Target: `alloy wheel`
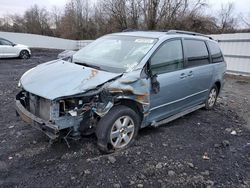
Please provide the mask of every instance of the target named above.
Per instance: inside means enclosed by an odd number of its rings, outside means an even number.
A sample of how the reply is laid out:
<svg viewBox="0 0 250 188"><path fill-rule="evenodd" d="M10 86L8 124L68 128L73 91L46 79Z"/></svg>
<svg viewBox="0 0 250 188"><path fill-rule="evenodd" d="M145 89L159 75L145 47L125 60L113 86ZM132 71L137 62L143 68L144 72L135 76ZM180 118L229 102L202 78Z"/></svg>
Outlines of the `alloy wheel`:
<svg viewBox="0 0 250 188"><path fill-rule="evenodd" d="M132 119L128 116L122 116L116 120L111 129L110 136L111 143L114 148L122 148L128 145L132 139L135 131L135 125Z"/></svg>
<svg viewBox="0 0 250 188"><path fill-rule="evenodd" d="M215 104L217 96L217 92L215 88L214 88L210 91L209 95L208 102L209 107L211 107Z"/></svg>

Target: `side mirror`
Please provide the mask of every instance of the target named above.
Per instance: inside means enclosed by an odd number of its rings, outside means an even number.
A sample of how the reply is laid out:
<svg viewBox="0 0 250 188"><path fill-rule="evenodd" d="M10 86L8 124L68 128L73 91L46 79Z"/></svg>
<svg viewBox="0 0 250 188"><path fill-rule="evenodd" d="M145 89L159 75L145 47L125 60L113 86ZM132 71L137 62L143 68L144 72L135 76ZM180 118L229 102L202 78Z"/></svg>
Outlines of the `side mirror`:
<svg viewBox="0 0 250 188"><path fill-rule="evenodd" d="M155 92L155 94L159 92L160 90L160 84L157 79L157 74L155 74L151 76L151 87L154 94Z"/></svg>
<svg viewBox="0 0 250 188"><path fill-rule="evenodd" d="M156 94L157 93L160 91L160 84L157 79L157 75L155 71L152 70L152 67L150 59L147 66L149 77L150 75L151 83L151 88L152 92Z"/></svg>

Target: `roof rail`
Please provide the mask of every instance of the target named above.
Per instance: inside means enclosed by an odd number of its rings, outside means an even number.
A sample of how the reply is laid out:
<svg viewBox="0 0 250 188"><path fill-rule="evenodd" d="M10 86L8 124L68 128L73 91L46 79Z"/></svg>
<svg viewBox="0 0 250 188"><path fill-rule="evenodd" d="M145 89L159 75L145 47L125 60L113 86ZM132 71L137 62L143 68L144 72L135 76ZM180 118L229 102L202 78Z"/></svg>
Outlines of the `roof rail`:
<svg viewBox="0 0 250 188"><path fill-rule="evenodd" d="M195 32L184 31L180 30L169 30L165 33L170 34L184 34L196 36L200 36L208 38L212 40L213 40L213 38L209 36L199 33Z"/></svg>

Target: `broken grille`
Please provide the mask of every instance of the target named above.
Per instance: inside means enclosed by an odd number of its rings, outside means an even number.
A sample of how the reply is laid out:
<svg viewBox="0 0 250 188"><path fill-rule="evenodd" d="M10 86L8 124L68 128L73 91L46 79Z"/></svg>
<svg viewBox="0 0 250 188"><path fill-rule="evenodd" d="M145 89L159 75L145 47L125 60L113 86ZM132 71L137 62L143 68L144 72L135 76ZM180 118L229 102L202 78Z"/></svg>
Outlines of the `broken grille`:
<svg viewBox="0 0 250 188"><path fill-rule="evenodd" d="M40 118L44 120L50 120L50 108L51 104L50 100L46 99L30 93L29 96L29 102L30 112Z"/></svg>

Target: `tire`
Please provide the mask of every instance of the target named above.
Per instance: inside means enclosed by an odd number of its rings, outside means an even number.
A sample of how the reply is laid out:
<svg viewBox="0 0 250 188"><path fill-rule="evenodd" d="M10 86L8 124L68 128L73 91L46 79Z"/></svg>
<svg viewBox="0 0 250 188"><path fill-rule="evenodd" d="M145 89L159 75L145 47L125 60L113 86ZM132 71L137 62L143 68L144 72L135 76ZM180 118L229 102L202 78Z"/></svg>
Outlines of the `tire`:
<svg viewBox="0 0 250 188"><path fill-rule="evenodd" d="M216 85L214 85L211 89L208 95L207 99L205 103L205 109L209 110L213 109L213 108L215 105L217 100L218 94L218 89Z"/></svg>
<svg viewBox="0 0 250 188"><path fill-rule="evenodd" d="M30 55L28 51L26 50L22 50L19 55L20 58L23 59L29 59L30 57Z"/></svg>
<svg viewBox="0 0 250 188"><path fill-rule="evenodd" d="M99 148L101 152L107 153L111 153L117 150L125 149L126 148L130 146L134 141L138 133L140 123L140 119L137 113L128 107L121 105L117 105L119 106L115 106L103 117L102 117L98 123L96 130L97 142L98 148Z"/></svg>

